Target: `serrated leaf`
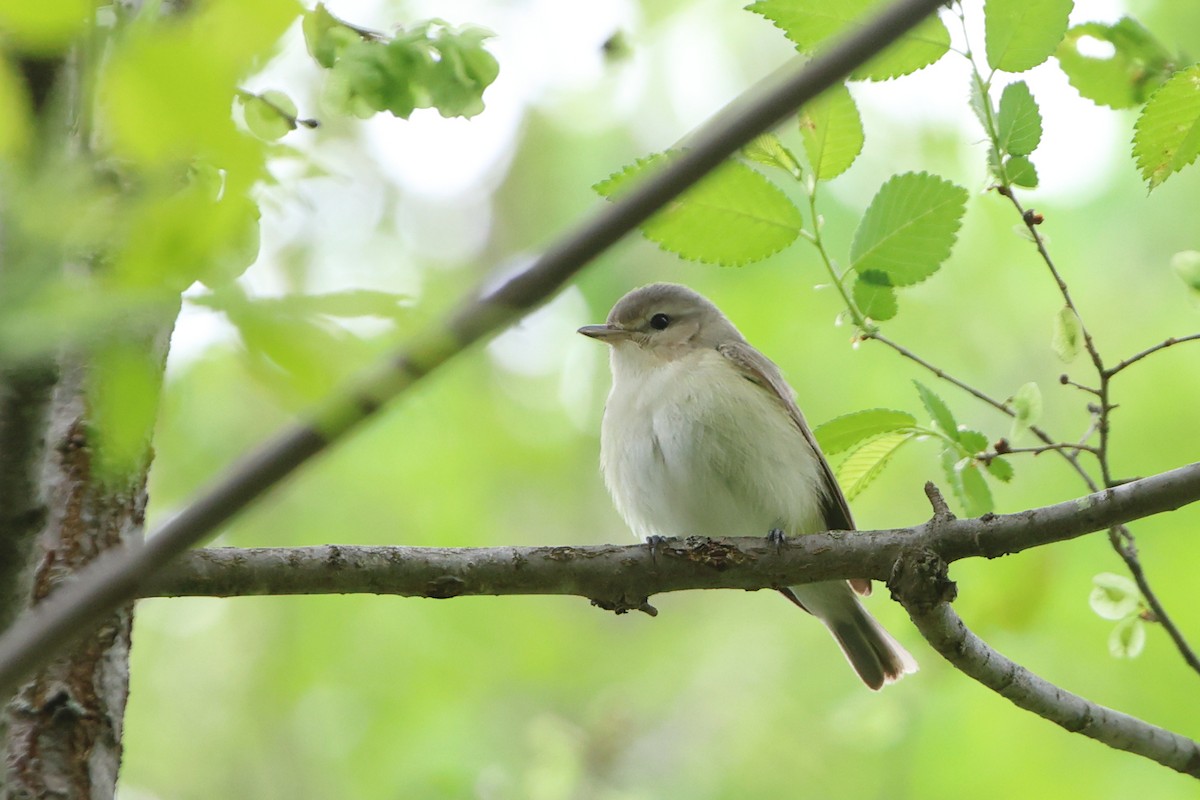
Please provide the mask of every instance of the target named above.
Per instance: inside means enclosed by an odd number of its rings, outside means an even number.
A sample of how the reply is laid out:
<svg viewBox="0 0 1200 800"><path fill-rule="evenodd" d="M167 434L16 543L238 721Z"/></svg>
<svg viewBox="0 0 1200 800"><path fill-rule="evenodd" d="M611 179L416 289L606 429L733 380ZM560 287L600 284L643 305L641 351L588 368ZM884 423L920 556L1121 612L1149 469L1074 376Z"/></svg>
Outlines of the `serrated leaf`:
<svg viewBox="0 0 1200 800"><path fill-rule="evenodd" d="M1054 352L1064 363L1069 363L1077 357L1083 346L1083 329L1081 321L1074 311L1069 306L1063 306L1055 316L1055 326L1051 344Z"/></svg>
<svg viewBox="0 0 1200 800"><path fill-rule="evenodd" d="M792 41L800 52L811 55L826 42L861 26L886 4L886 0L837 0L758 0L745 8L766 17ZM893 44L851 74L851 79L885 80L914 72L939 60L949 50L950 36L945 26L935 15L927 18Z"/></svg>
<svg viewBox="0 0 1200 800"><path fill-rule="evenodd" d="M758 136L742 149L742 155L751 161L780 169L797 178L802 174L801 167L793 154L779 139L775 134L767 133Z"/></svg>
<svg viewBox="0 0 1200 800"><path fill-rule="evenodd" d="M1141 112L1135 127L1133 153L1142 176L1152 190L1172 175L1192 163L1200 153L1200 63L1178 72L1154 92Z"/></svg>
<svg viewBox="0 0 1200 800"><path fill-rule="evenodd" d="M957 440L959 433L957 423L952 413L942 399L934 392L919 381L914 380L913 382L918 392L922 404L940 430L951 438Z"/></svg>
<svg viewBox="0 0 1200 800"><path fill-rule="evenodd" d="M1141 24L1126 16L1113 25L1093 22L1071 27L1056 52L1056 56L1071 85L1084 97L1098 104L1116 108L1125 108L1139 105L1174 72L1173 57ZM1108 55L1096 56L1084 51L1104 48L1112 50Z"/></svg>
<svg viewBox="0 0 1200 800"><path fill-rule="evenodd" d="M1005 483L1010 482L1014 476L1014 469L1009 461L1000 457L994 457L986 463L987 471L995 478Z"/></svg>
<svg viewBox="0 0 1200 800"><path fill-rule="evenodd" d="M803 223L800 212L788 197L765 176L741 162L726 162L658 213L642 226L643 233L662 248L686 259L729 266L740 266L764 259L791 244L799 234ZM665 165L675 155L667 153L649 156L592 187L603 197L617 197L637 180Z"/></svg>
<svg viewBox="0 0 1200 800"><path fill-rule="evenodd" d="M839 466L836 472L839 484L843 487L848 500L855 498L878 476L891 458L901 446L915 438L915 433L891 432L880 435L861 444L849 453Z"/></svg>
<svg viewBox="0 0 1200 800"><path fill-rule="evenodd" d="M980 469L975 463L969 463L961 469L961 481L963 492L964 510L968 517L978 517L993 511L994 507L993 497Z"/></svg>
<svg viewBox="0 0 1200 800"><path fill-rule="evenodd" d="M1093 588L1089 596L1089 605L1099 617L1109 620L1120 620L1135 614L1140 604L1140 593L1133 580L1125 576L1107 572L1095 575L1092 580Z"/></svg>
<svg viewBox="0 0 1200 800"><path fill-rule="evenodd" d="M1067 31L1068 16L1074 4L1072 0L987 0L984 7L985 23L985 41L987 61L992 68L1009 72L1021 72L1039 65L1051 56Z"/></svg>
<svg viewBox="0 0 1200 800"><path fill-rule="evenodd" d="M1135 616L1123 620L1115 626L1109 637L1108 644L1110 654L1116 658L1136 658L1144 649L1146 636L1145 631L1145 625L1141 619Z"/></svg>
<svg viewBox="0 0 1200 800"><path fill-rule="evenodd" d="M1004 175L1011 184L1028 188L1036 188L1038 184L1038 178L1035 166L1026 156L1011 156L1004 161Z"/></svg>
<svg viewBox="0 0 1200 800"><path fill-rule="evenodd" d="M998 114L996 122L997 126L998 144L1001 150L1015 156L1024 156L1033 152L1040 142L1043 130L1041 116L1035 100L1025 81L1018 81L1005 87L1001 95Z"/></svg>
<svg viewBox="0 0 1200 800"><path fill-rule="evenodd" d="M967 190L943 179L923 172L897 175L888 180L874 197L856 231L851 249L851 267L860 273L875 269L886 274L894 287L916 284L932 275L949 255L965 212Z"/></svg>
<svg viewBox="0 0 1200 800"><path fill-rule="evenodd" d="M903 411L888 409L869 409L837 417L822 424L814 430L814 435L825 454L834 454L847 450L863 441L884 433L910 429L916 424L915 418Z"/></svg>
<svg viewBox="0 0 1200 800"><path fill-rule="evenodd" d="M989 445L988 439L982 432L966 429L958 431L957 438L960 448L968 454L973 456L986 451Z"/></svg>
<svg viewBox="0 0 1200 800"><path fill-rule="evenodd" d="M1009 438L1014 441L1039 420L1043 410L1043 404L1042 395L1036 382L1028 382L1017 391L1010 401L1010 405L1014 413L1013 422Z"/></svg>
<svg viewBox="0 0 1200 800"><path fill-rule="evenodd" d="M899 309L894 288L890 284L890 280L884 272L869 270L857 276L852 289L853 300L861 313L872 320L882 322L893 318Z"/></svg>
<svg viewBox="0 0 1200 800"><path fill-rule="evenodd" d="M1189 288L1193 293L1200 293L1200 251L1189 250L1176 253L1170 261L1170 267Z"/></svg>
<svg viewBox="0 0 1200 800"><path fill-rule="evenodd" d="M805 151L814 174L818 180L829 180L841 174L850 167L861 152L864 142L864 136L861 117L851 94L844 84L839 83L802 108L799 118L799 126Z"/></svg>
<svg viewBox="0 0 1200 800"><path fill-rule="evenodd" d="M991 131L995 116L995 111L988 93L980 75L973 71L971 77L971 82L969 90L969 105L985 132Z"/></svg>

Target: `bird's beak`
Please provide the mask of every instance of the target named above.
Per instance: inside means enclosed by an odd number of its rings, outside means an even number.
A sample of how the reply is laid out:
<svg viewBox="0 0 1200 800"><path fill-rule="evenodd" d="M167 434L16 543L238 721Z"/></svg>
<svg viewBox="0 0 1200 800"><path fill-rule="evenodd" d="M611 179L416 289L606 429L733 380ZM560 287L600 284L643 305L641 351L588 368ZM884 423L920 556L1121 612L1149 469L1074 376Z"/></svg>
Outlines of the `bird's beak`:
<svg viewBox="0 0 1200 800"><path fill-rule="evenodd" d="M613 342L628 337L630 332L622 328L612 325L604 324L602 325L590 325L584 326L578 329L578 333L605 342Z"/></svg>

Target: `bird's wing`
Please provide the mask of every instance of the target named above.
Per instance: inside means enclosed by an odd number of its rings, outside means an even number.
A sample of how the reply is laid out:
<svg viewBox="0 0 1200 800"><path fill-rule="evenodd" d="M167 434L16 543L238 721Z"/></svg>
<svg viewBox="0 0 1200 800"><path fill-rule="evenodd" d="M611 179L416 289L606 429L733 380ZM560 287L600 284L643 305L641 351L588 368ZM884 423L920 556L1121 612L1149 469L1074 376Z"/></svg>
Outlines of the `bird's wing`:
<svg viewBox="0 0 1200 800"><path fill-rule="evenodd" d="M827 530L853 530L855 526L847 501L831 469L795 401L790 388L776 365L744 341L718 345L717 350L749 380L769 392L772 396L788 413L816 457L820 465L825 485L821 500L821 510ZM849 582L858 594L867 595L871 590L870 581L865 579L853 579Z"/></svg>

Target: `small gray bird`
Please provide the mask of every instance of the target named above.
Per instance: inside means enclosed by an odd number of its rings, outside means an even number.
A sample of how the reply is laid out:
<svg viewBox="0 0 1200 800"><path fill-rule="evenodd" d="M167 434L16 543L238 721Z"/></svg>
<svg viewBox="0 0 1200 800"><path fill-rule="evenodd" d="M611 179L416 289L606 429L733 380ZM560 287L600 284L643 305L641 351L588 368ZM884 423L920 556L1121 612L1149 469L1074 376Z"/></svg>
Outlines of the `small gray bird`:
<svg viewBox="0 0 1200 800"><path fill-rule="evenodd" d="M640 537L795 535L854 528L847 502L777 367L749 344L715 305L687 287L659 282L630 292L614 305L605 324L581 327L578 332L610 345L613 383L602 421L601 464L605 482L620 514ZM869 580L816 582L780 591L827 626L862 681L875 690L917 669L914 658L867 613L855 595L870 593Z"/></svg>

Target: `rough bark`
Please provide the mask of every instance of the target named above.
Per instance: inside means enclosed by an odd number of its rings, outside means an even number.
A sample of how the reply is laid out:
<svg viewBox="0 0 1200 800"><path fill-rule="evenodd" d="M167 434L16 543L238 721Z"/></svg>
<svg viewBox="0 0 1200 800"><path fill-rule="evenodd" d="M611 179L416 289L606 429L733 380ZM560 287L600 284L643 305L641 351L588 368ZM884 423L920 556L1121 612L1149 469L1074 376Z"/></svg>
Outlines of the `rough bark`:
<svg viewBox="0 0 1200 800"><path fill-rule="evenodd" d="M4 771L1 784L6 798L111 798L114 792L121 753L122 722L127 695L132 606L127 605L110 615L99 628L20 687L0 715L0 731L3 735ZM64 376L51 400L40 481L44 503L44 521L28 552L25 606L35 605L51 594L63 581L103 551L139 537L146 500L144 472L118 491L95 481L86 427L86 413L81 371L77 369Z"/></svg>

